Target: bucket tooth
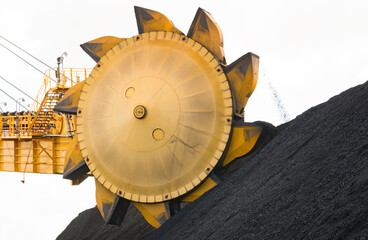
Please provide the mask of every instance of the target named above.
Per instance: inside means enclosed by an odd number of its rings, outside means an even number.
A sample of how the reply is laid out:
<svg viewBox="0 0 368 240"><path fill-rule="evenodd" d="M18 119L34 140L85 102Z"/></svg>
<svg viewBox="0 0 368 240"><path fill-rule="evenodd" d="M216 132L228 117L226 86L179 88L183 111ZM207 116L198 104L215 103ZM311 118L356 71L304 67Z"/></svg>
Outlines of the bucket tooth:
<svg viewBox="0 0 368 240"><path fill-rule="evenodd" d="M156 11L151 10L136 6L135 7L134 6L137 23L138 29L139 34L155 31L161 31L172 32L184 35L180 30L176 28L172 22L164 15Z"/></svg>
<svg viewBox="0 0 368 240"><path fill-rule="evenodd" d="M226 156L222 164L223 167L227 167L230 166L234 169L236 169L242 165L246 161L248 156L250 156L259 150L268 143L271 139L277 135L277 130L272 124L260 121L258 121L253 123L235 122L234 125L232 136L229 148ZM243 163L235 164L240 166L233 166L233 161L243 157ZM234 171L230 169L230 172Z"/></svg>
<svg viewBox="0 0 368 240"><path fill-rule="evenodd" d="M225 56L223 48L223 37L222 32L220 28L210 13L200 8L197 11L197 12L189 30L187 36L200 43L201 44L214 54L221 63L226 64Z"/></svg>
<svg viewBox="0 0 368 240"><path fill-rule="evenodd" d="M258 76L259 57L252 53L247 53L226 67L225 71L232 88L233 96L235 99L235 115L240 117L242 123L243 121L243 116L244 108L249 98L253 92L257 84Z"/></svg>
<svg viewBox="0 0 368 240"><path fill-rule="evenodd" d="M96 189L96 198L97 206L103 218L107 224L120 225L123 221L127 211L130 204L130 201L120 197L113 193L102 185L99 181L95 179Z"/></svg>
<svg viewBox="0 0 368 240"><path fill-rule="evenodd" d="M72 141L70 143L67 151L65 157L65 162L66 162L64 170L63 178L66 179L72 180L72 184L74 185L78 185L85 180L88 176L89 169L81 154L78 141L76 136L74 136Z"/></svg>
<svg viewBox="0 0 368 240"><path fill-rule="evenodd" d="M85 80L82 82L78 83L72 87L68 90L60 101L54 108L53 110L59 112L63 113L68 114L76 115L77 113L78 106L80 94L81 94L81 90L83 89Z"/></svg>
<svg viewBox="0 0 368 240"><path fill-rule="evenodd" d="M104 36L80 45L83 50L96 62L99 62L102 57L112 48L125 39L123 38L119 38L111 36Z"/></svg>
<svg viewBox="0 0 368 240"><path fill-rule="evenodd" d="M156 203L143 203L133 202L134 206L141 212L143 216L149 224L151 224L153 227L158 228L166 221L170 218L170 210L168 202Z"/></svg>
<svg viewBox="0 0 368 240"><path fill-rule="evenodd" d="M241 157L245 155L251 151L255 145L262 131L262 127L252 124L243 123L241 124L235 124L233 130L232 137L228 151L226 156L223 162L223 166L225 166L237 158Z"/></svg>

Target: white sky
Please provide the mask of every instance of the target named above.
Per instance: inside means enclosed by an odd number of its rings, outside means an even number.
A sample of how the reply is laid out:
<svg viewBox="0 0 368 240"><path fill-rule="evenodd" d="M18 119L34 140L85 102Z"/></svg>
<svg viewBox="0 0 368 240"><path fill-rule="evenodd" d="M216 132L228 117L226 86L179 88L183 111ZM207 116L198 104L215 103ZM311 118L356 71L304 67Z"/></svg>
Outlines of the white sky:
<svg viewBox="0 0 368 240"><path fill-rule="evenodd" d="M55 2L42 0L34 1L2 1L0 7L0 35L15 43L52 66L56 66L56 58L66 51L69 55L64 62L64 67L93 67L95 63L79 48L80 44L102 36L130 37L138 33L136 26L133 6L137 5L164 13L183 33L187 32L198 7L205 9L211 13L223 31L225 52L229 64L245 53L252 52L260 56L260 76L257 87L246 108L246 121L264 120L277 125L282 122L276 107L272 100L268 82L277 90L291 118L345 90L368 80L368 3L364 1L324 1L320 0L298 1L177 1L75 1L67 0ZM0 173L0 213L0 239L54 239L80 211L95 206L93 178L77 187L71 185L60 176L26 174L26 184L21 184L22 174L10 173ZM35 96L42 82L42 75L7 51L0 46L0 75L20 87L30 95ZM0 88L16 98L24 96L0 79ZM0 102L7 101L8 107L0 106L4 110L15 111L15 103L0 92ZM42 70L47 70L44 66L26 56L22 55ZM0 43L12 47L1 39Z"/></svg>

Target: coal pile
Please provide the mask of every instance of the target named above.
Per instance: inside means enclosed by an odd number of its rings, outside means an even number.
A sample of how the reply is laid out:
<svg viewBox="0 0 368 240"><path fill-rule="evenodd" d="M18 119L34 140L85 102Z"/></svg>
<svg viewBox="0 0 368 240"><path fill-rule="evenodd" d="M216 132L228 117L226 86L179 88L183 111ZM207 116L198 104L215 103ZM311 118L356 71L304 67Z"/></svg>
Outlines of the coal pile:
<svg viewBox="0 0 368 240"><path fill-rule="evenodd" d="M114 239L125 240L138 239L142 237L148 233L154 230L155 228L148 224L138 210L131 204L126 215L126 220L122 226L115 226L106 224L101 216L97 207L86 210L78 215L67 227L58 237L57 240L109 240Z"/></svg>
<svg viewBox="0 0 368 240"><path fill-rule="evenodd" d="M153 231L149 227L129 229L125 232L120 230L134 225L133 221L144 221L138 212L134 212L134 218L126 217L121 227L106 226L101 222L97 227L95 218L100 218L96 209L88 210L75 219L59 237L59 239L124 239L128 236L136 238L155 239L324 239L368 239L368 82L346 91L324 103L312 108L280 128L279 134L224 182L188 206L158 229ZM73 232L78 222L84 222L83 226L88 234L83 235L83 231ZM93 231L106 234L100 238L94 238ZM71 238L63 238L67 233Z"/></svg>

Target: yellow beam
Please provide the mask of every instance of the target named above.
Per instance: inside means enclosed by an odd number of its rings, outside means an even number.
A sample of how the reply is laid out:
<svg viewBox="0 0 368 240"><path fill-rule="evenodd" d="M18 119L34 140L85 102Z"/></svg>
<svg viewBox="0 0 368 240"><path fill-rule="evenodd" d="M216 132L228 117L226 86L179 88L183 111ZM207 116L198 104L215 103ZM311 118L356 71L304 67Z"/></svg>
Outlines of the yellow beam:
<svg viewBox="0 0 368 240"><path fill-rule="evenodd" d="M64 161L66 150L71 139L66 137L57 137L59 138L54 138L32 139L25 141L17 139L7 140L4 139L0 140L0 171L17 172L37 173L58 174L62 174L64 170Z"/></svg>

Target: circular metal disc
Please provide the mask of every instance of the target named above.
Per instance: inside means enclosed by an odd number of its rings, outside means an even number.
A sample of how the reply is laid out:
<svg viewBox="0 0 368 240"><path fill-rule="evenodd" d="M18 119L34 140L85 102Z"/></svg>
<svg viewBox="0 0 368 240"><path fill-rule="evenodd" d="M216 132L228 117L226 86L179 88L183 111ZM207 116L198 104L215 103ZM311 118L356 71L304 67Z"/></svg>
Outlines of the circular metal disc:
<svg viewBox="0 0 368 240"><path fill-rule="evenodd" d="M220 159L228 142L232 119L232 100L228 82L216 58L204 47L191 39L179 34L167 32L149 32L124 40L107 53L96 66L86 81L79 102L77 120L77 133L82 154L95 178L109 190L129 200L140 202L162 202L183 195L203 181Z"/></svg>

